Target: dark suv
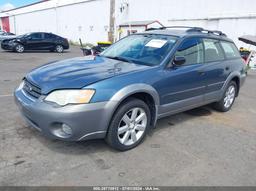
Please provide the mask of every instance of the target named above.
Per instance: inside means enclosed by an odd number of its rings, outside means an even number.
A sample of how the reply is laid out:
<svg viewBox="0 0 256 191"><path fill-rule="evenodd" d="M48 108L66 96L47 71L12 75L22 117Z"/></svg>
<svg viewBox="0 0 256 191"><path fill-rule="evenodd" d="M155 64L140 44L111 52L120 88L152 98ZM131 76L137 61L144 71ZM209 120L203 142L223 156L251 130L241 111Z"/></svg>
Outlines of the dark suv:
<svg viewBox="0 0 256 191"><path fill-rule="evenodd" d="M55 51L59 53L63 52L65 49L69 49L69 44L67 39L51 33L36 32L34 33L29 33L15 37L16 38L9 38L5 40L3 40L1 44L1 48L5 50L11 50L20 53L24 52L26 50L44 50Z"/></svg>
<svg viewBox="0 0 256 191"><path fill-rule="evenodd" d="M128 150L138 145L143 139L150 128L155 126L157 120L163 117L211 103L219 111L226 112L231 108L245 79L245 72L244 63L234 43L221 32L217 31L211 31L200 28L164 28L131 35L112 45L98 56L77 58L51 63L35 69L27 75L15 93L16 101L24 117L30 125L50 138L73 141L104 138L113 147L120 150Z"/></svg>

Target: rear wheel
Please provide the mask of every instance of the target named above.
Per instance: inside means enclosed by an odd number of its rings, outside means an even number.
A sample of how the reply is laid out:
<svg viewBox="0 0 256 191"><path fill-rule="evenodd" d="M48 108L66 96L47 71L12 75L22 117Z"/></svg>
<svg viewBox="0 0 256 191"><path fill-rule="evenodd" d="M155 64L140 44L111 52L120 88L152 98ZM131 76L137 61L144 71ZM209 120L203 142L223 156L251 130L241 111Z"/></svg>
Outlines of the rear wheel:
<svg viewBox="0 0 256 191"><path fill-rule="evenodd" d="M64 50L63 46L61 45L56 45L55 50L57 53L62 53Z"/></svg>
<svg viewBox="0 0 256 191"><path fill-rule="evenodd" d="M133 148L140 144L145 137L146 133L149 128L150 124L150 112L149 108L146 103L141 100L131 98L133 99L128 99L125 103L120 106L114 115L111 123L109 129L106 139L107 143L112 147L116 149L121 151L125 151Z"/></svg>
<svg viewBox="0 0 256 191"><path fill-rule="evenodd" d="M230 110L235 100L237 91L237 84L233 81L231 81L228 85L222 98L219 102L217 102L213 105L215 109L222 112L226 112Z"/></svg>
<svg viewBox="0 0 256 191"><path fill-rule="evenodd" d="M19 53L25 52L24 51L25 49L23 45L21 44L17 44L15 47L15 51Z"/></svg>

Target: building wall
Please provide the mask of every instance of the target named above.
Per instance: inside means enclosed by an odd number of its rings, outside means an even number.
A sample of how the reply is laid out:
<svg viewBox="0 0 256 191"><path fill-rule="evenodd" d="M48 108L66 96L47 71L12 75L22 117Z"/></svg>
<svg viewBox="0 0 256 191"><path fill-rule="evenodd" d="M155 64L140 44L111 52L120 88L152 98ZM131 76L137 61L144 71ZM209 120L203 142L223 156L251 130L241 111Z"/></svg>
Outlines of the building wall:
<svg viewBox="0 0 256 191"><path fill-rule="evenodd" d="M236 39L240 36L246 34L256 35L256 0L250 0L184 0L180 1L174 0L116 0L115 14L116 22L116 39L117 35L118 25L130 21L158 20L165 25L177 25L200 26L210 29L221 30L236 42L238 46L248 47ZM10 23L11 31L20 34L32 31L46 31L53 32L66 37L76 42L80 37L85 42L95 43L97 41L107 41L110 12L110 0L52 0L15 10L2 14L0 12L0 16L10 15Z"/></svg>
<svg viewBox="0 0 256 191"><path fill-rule="evenodd" d="M83 42L94 43L98 41L106 41L108 38L109 10L110 5L109 0L85 0L79 2L75 1L71 4L68 5L64 4L54 4L47 2L39 4L33 5L34 9L31 9L31 7L25 7L23 11L19 10L14 11L10 12L10 23L11 31L17 34L23 34L29 32L52 32L67 38L75 42L78 42L80 37Z"/></svg>
<svg viewBox="0 0 256 191"><path fill-rule="evenodd" d="M117 12L116 15L117 24L123 22L143 20L159 20L163 24L167 26L176 26L180 25L191 26L199 26L207 28L207 29L220 30L227 34L231 38L235 41L238 46L248 46L243 43L238 41L239 36L246 34L256 35L256 0L214 0L216 1L208 0L184 0L180 1L172 0L117 0L116 7ZM121 12L119 8L124 6L125 10ZM129 7L124 5L129 2Z"/></svg>

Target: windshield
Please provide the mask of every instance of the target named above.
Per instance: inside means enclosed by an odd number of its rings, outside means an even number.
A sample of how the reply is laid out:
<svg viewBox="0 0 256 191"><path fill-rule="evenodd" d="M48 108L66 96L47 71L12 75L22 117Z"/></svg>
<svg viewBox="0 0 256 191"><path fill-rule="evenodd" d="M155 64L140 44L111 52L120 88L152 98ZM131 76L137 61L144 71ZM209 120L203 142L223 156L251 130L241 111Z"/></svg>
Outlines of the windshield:
<svg viewBox="0 0 256 191"><path fill-rule="evenodd" d="M32 33L28 33L21 35L17 36L17 38L22 38L30 35Z"/></svg>
<svg viewBox="0 0 256 191"><path fill-rule="evenodd" d="M170 51L174 45L176 41L177 37L170 36L166 35L146 34L140 34L136 35L131 35L119 41L111 46L99 55L104 56L109 58L121 60L138 64L142 64L152 66L159 65Z"/></svg>

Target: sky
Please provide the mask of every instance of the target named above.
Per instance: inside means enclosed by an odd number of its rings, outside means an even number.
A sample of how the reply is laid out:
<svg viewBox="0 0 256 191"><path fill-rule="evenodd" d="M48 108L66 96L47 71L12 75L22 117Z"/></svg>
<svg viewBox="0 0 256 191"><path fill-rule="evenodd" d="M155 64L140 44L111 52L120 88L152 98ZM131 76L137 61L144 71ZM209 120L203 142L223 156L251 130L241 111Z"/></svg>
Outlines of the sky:
<svg viewBox="0 0 256 191"><path fill-rule="evenodd" d="M17 7L23 6L31 3L37 2L40 0L0 0L0 10L4 10L12 8Z"/></svg>

